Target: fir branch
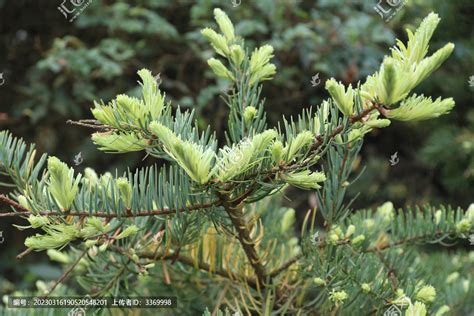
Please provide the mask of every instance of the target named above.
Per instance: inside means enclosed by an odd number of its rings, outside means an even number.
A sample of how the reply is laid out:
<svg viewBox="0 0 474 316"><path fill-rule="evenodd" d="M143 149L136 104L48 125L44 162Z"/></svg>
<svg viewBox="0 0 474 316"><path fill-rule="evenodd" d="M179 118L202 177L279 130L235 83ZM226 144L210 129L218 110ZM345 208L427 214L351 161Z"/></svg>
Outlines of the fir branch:
<svg viewBox="0 0 474 316"><path fill-rule="evenodd" d="M393 242L389 244L383 245L379 247L377 246L372 247L365 250L363 252L367 253L372 252L377 252L383 250L389 249L400 246L405 244L414 242L419 241L426 241L432 239L437 239L443 236L455 235L456 231L455 230L445 231L441 231L437 230L435 234L431 233L411 237L399 240L395 242Z"/></svg>
<svg viewBox="0 0 474 316"><path fill-rule="evenodd" d="M122 266L116 274L106 285L106 286L94 293L91 293L91 297L97 297L102 293L103 293L113 286L115 282L117 282L121 276L127 269L128 264L133 261L129 257L127 260Z"/></svg>
<svg viewBox="0 0 474 316"><path fill-rule="evenodd" d="M346 275L351 281L355 283L360 287L362 287L362 283L357 279L353 276L355 275L346 269L347 268L342 267L340 271ZM388 298L384 298L382 294L376 292L370 289L367 293L370 294L377 299L381 300L382 301L386 304L390 304L390 300Z"/></svg>
<svg viewBox="0 0 474 316"><path fill-rule="evenodd" d="M31 214L31 212L29 210L22 206L18 203L10 199L6 196L4 195L0 195L0 202L2 202L13 207L14 208L19 210L22 212L4 213L0 213L0 217L17 216L19 216L15 214L20 214L21 216L21 213L26 214Z"/></svg>
<svg viewBox="0 0 474 316"><path fill-rule="evenodd" d="M365 118L380 105L376 104L372 104L372 105L365 109L361 112L357 114L350 117L349 119L349 123L352 124L362 121ZM335 128L329 136L328 139L331 140L343 131L345 126L344 124L341 124ZM312 145L310 151L314 152L316 150L322 145L324 144L324 137L320 135L320 136L317 137L317 141Z"/></svg>
<svg viewBox="0 0 474 316"><path fill-rule="evenodd" d="M28 248L16 256L16 259L19 260L23 259L24 257L33 251L33 249L32 248Z"/></svg>
<svg viewBox="0 0 474 316"><path fill-rule="evenodd" d="M140 261L162 261L165 283L178 290L167 270L167 261L175 262L231 280L237 284L236 291L226 291L228 283L218 297L218 302L228 302L227 297L234 294L243 300L236 302L237 310L243 306L248 314L298 314L305 310L318 313L345 314L356 305L373 307L372 311L377 314L384 305L403 295L414 297L419 281L414 252L399 256L403 251L394 247L420 242L440 242L445 238L464 237L472 231L473 208L465 212L442 208L435 213L406 210L394 214L393 204L388 202L377 209L373 217L367 209L357 212L344 222L352 201L345 205L343 198L353 160L362 142L353 143L373 129L389 126L390 120L377 117L404 120L428 119L447 113L455 105L451 99L433 101L428 97L408 97L409 92L436 69L452 52L454 45L449 44L425 60L429 40L439 20L433 13L424 21L415 35L410 32L407 47L399 41L391 57L386 57L379 71L354 89L332 79L325 82L332 99L323 102L315 116L307 109L296 121L284 119L283 127L267 130L260 83L273 77L277 67L270 63L274 49L268 44L257 49L250 56L241 38L235 36L232 23L222 10L215 9L215 18L223 35L208 28L202 32L225 62L212 58L207 62L216 75L232 81L235 92L226 99L230 112L226 137L227 145L217 153L217 139L209 130L199 131L192 112L173 111L149 70L139 70L143 95L141 99L119 95L107 105L97 103L92 111L96 120L67 121L71 124L106 131L94 134L93 141L103 149L114 152L144 151L152 156L176 162L169 170L150 167L120 178L105 174L100 177L92 170L86 170L84 179L56 158L49 159L48 169L40 176L46 155L35 165L35 149L7 133L0 133L0 172L11 177L16 190L9 196L0 196L0 202L11 207L14 212L0 213L0 217L25 216L32 225L18 228L41 228L48 233L48 245L42 235L29 237L25 243L31 247L18 256L18 259L36 249L64 246L70 241L83 237L87 247L91 247L89 273L80 279L93 295L131 289L130 283L139 284L134 275L145 274L150 267ZM246 205L265 198L290 184L316 189L324 177L326 181L322 195L318 192L322 215L326 221L327 237L311 250L288 229L294 224L294 210L278 210L269 216L257 208L250 211ZM54 284L48 295L65 279L88 251L84 251ZM325 155L328 168L318 175L308 169L317 163ZM292 253L289 261L270 259L279 253ZM302 261L308 264L302 269L289 269ZM316 297L307 303L302 300L314 292ZM215 235L223 230L230 232L232 237ZM324 286L323 291L314 291L312 280L316 286ZM458 292L470 286L463 280ZM176 215L151 220L146 217ZM38 215L59 217L53 220ZM204 210L203 216L194 210ZM264 224L254 226L254 220ZM438 281L438 289L445 284Z"/></svg>
<svg viewBox="0 0 474 316"><path fill-rule="evenodd" d="M392 266L390 261L385 258L383 254L379 251L375 251L376 256L377 256L387 271L388 278L390 281L392 289L395 292L398 287L399 281L397 277L397 273L396 269Z"/></svg>
<svg viewBox="0 0 474 316"><path fill-rule="evenodd" d="M68 124L85 127L96 129L103 130L103 131L112 130L112 127L108 126L109 125L102 124L97 120L78 120L80 121L67 120L66 123Z"/></svg>
<svg viewBox="0 0 474 316"><path fill-rule="evenodd" d="M84 256L87 252L87 250L86 250L81 253L67 270L62 274L58 280L56 280L52 287L48 291L44 297L46 298L47 297L55 290L58 285L64 281L67 277L74 269L79 263L80 261Z"/></svg>
<svg viewBox="0 0 474 316"><path fill-rule="evenodd" d="M188 212L220 206L222 201L218 200L207 203L179 209L169 209L157 210L143 211L135 213L131 213L129 212L121 214L117 213L108 213L100 211L91 213L83 211L62 212L54 211L43 211L34 213L26 209L14 201L1 194L0 197L0 201L22 210L18 212L0 213L0 217L27 216L32 214L46 216L60 216L65 217L69 216L78 217L90 217L113 218L128 218L143 217L154 216L171 215L183 212Z"/></svg>
<svg viewBox="0 0 474 316"><path fill-rule="evenodd" d="M198 262L197 267L201 270L208 272L211 274L216 274L232 281L239 280L244 280L251 288L258 289L256 280L254 278L241 276L233 276L233 273L225 269L213 269L208 263L204 262ZM143 253L138 254L138 257L148 259L154 261L164 260L168 260L174 262L179 262L191 267L196 267L196 263L194 259L183 255L169 254L161 254L156 251L151 252ZM115 251L128 257L130 257L126 250L118 246L110 245L110 249Z"/></svg>
<svg viewBox="0 0 474 316"><path fill-rule="evenodd" d="M264 288L267 275L264 265L262 264L262 260L257 253L255 243L250 236L247 223L245 221L242 211L242 204L236 205L229 202L229 197L221 193L217 193L221 201L223 206L228 214L231 221L238 234L238 239L248 259L250 264L254 270L258 281L260 286Z"/></svg>
<svg viewBox="0 0 474 316"><path fill-rule="evenodd" d="M322 135L318 135L315 142L311 145L310 150L310 157L306 158L304 161L291 164L282 165L274 167L264 171L253 173L245 177L242 181L247 181L252 180L260 176L265 176L267 181L272 179L274 175L280 172L287 171L291 171L299 169L306 167L310 163L313 158L315 152L319 148L325 143L325 137ZM358 114L354 115L348 120L352 124L359 122L369 115L370 113L376 109L375 105L372 105ZM331 140L341 133L344 129L345 125L340 123L326 139ZM232 181L222 182L215 181L224 187L227 185L233 185Z"/></svg>
<svg viewBox="0 0 474 316"><path fill-rule="evenodd" d="M218 269L214 270L208 263L204 262L198 262L197 267L201 270L208 272L212 274L216 274L220 276L228 279L232 281L239 280L244 280L248 285L254 289L258 289L256 280L254 278L248 277L237 276L233 277L231 272L224 269ZM156 260L167 260L176 261L182 263L191 267L196 267L195 262L192 258L186 256L180 255L176 256L173 254L162 256L157 258L155 255L142 255L139 257L146 258Z"/></svg>
<svg viewBox="0 0 474 316"><path fill-rule="evenodd" d="M280 266L280 267L270 272L269 275L271 277L275 277L286 270L295 263L303 257L303 253L300 253Z"/></svg>

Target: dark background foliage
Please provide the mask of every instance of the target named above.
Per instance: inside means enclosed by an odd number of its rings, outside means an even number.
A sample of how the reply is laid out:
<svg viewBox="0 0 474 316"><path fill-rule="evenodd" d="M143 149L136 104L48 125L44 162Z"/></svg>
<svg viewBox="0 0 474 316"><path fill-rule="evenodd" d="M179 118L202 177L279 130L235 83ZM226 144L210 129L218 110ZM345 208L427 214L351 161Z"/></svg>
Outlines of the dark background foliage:
<svg viewBox="0 0 474 316"><path fill-rule="evenodd" d="M393 123L393 127L367 135L360 159L353 167L356 173L365 170L359 180L350 187L349 198L361 192L353 207L372 207L390 199L397 206L430 203L444 203L465 208L471 203L474 186L474 110L472 106L474 88L467 83L473 73L473 35L474 3L468 0L444 1L409 1L388 24L373 9L376 1L321 0L317 1L280 0L242 1L241 5L233 8L231 0L168 1L152 0L109 1L94 0L74 22L70 23L57 9L61 1L0 0L0 70L6 81L0 88L0 129L9 129L16 135L36 144L40 153L46 152L72 164L75 155L81 151L85 161L75 169L80 171L89 166L100 172L117 169L121 172L155 162L142 154L106 155L96 149L89 139L90 130L67 124L67 119L91 118L90 110L94 100L107 102L119 93L138 94L136 70L145 67L160 75L162 81L161 88L175 106L195 108L200 126L211 125L221 140L224 134L227 110L219 95L227 83L214 78L205 61L214 54L200 34L200 29L213 23L212 10L216 6L224 9L234 22L238 34L245 37L249 47L266 43L274 46L278 72L274 80L267 83L263 90L270 124L276 126L283 116L296 116L307 106L318 106L328 95L324 88L324 81L332 77L353 85L378 69L381 60L398 38L406 39L405 29L415 26L431 11L437 12L442 20L432 41L432 51L449 41L457 45L453 56L417 90L428 95L454 98L457 105L451 114L438 119L420 123ZM2 220L0 225L5 241L0 247L1 294L9 290L13 282L18 287L29 287L40 275L43 280L58 277L60 270L33 255L26 257L19 266L10 259L23 250L24 235L11 227L13 220ZM292 189L286 193L286 204L302 212L314 205L314 198L305 191ZM396 166L390 166L389 159L396 151L400 160ZM322 83L313 88L311 80L317 73Z"/></svg>

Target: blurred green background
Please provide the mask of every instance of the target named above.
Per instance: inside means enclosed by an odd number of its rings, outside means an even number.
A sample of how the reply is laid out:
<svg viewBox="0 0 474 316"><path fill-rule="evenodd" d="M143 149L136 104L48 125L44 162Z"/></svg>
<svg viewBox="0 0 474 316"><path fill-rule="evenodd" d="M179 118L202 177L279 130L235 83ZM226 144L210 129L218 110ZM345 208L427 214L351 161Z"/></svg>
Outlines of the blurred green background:
<svg viewBox="0 0 474 316"><path fill-rule="evenodd" d="M474 109L472 105L474 88L469 85L469 77L474 75L473 46L474 1L468 0L432 1L409 0L388 23L373 9L377 1L301 0L235 0L241 5L234 6L231 0L172 1L152 0L107 1L93 0L72 23L57 9L63 3L72 9L70 1L55 0L51 1L0 0L0 69L5 82L0 81L0 130L7 129L29 142L35 142L40 153L47 152L74 166L74 156L81 152L85 162L74 168L80 172L87 166L102 171L124 170L154 163L150 158L144 159L144 154L107 155L97 150L89 138L90 130L67 124L68 119L92 118L90 111L94 100L108 101L120 93L138 94L136 70L144 67L161 76L161 88L175 106L195 108L200 126L211 125L222 140L225 129L227 110L219 95L226 86L226 81L215 80L205 61L214 54L200 34L200 29L213 24L212 11L215 7L223 8L234 22L238 34L245 37L247 45L252 47L266 43L273 45L278 72L274 80L266 83L263 90L270 125L275 126L283 116L297 115L306 107L319 105L328 95L324 88L324 81L332 77L353 85L378 69L383 56L388 53L396 38L406 39L405 29L414 27L431 11L439 13L441 20L430 49L435 50L448 41L457 45L453 56L415 91L436 97L453 97L457 105L452 113L439 119L417 123L392 123L391 127L368 135L354 172L364 171L359 180L350 187L349 198L360 192L353 208L369 207L390 200L398 207L423 203L448 204L465 208L474 201ZM36 279L50 280L61 276L60 268L48 262L46 256L31 254L18 263L13 258L23 250L24 233L12 228L11 224L21 224L19 219L1 219L0 226L5 241L0 245L0 295L19 288L34 288ZM290 188L285 203L297 209L301 215L314 204L314 194ZM400 163L392 167L388 160L397 151ZM317 73L322 83L313 88L311 80Z"/></svg>

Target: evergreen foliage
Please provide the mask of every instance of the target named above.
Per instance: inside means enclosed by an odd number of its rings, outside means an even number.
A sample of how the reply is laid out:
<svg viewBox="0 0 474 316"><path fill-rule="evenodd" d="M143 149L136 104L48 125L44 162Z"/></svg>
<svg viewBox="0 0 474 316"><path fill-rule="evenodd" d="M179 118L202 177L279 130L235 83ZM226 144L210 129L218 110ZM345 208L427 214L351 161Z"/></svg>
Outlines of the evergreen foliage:
<svg viewBox="0 0 474 316"><path fill-rule="evenodd" d="M1 216L21 216L31 224L20 229L35 228L43 231L24 240L28 249L47 252L48 256L70 268L84 292L92 296L161 294L178 296L180 313L210 315L211 308L224 316L236 310L243 314L280 315L284 314L381 315L394 303L407 315L462 314L472 310L474 300L471 282L474 257L464 251L433 253L423 245L464 238L474 233L474 205L465 211L447 206L427 206L396 210L389 201L375 210L353 210L345 197L347 186L356 185L357 176L351 174L353 163L363 143L364 135L373 129L388 127L392 120L407 121L430 119L446 114L455 106L452 99L433 99L409 93L448 58L455 46L449 43L427 58L429 41L439 21L437 14L429 14L414 33L408 30L408 42L397 41L391 56L384 59L379 71L355 87L346 87L332 78L325 83L331 97L315 109L308 108L296 118L284 118L276 128L268 128L261 91L263 82L276 76L276 66L272 63L273 47L264 45L250 52L243 39L236 34L232 22L222 10L215 8L214 13L220 33L208 27L201 32L218 54L207 61L215 75L230 81L231 89L222 97L229 110L225 145L219 147L215 135L210 129L200 130L194 120L194 112L174 108L165 98L151 72L145 69L139 71L142 99L119 95L107 104L97 102L92 110L95 120L84 120L77 123L99 129L91 138L101 151L117 153L139 151L170 162L160 169L154 166L115 176L110 173L99 175L90 168L81 175L55 157L35 159L35 149L5 131L0 133L0 171L12 180L1 184L14 188L9 195L0 197L0 202L10 205L13 212ZM318 207L306 213L300 237L295 234L295 210L281 206L281 192L289 185L317 191ZM73 291L64 285L38 286L40 294L63 295ZM314 222L318 211L324 219L324 227L318 231Z"/></svg>

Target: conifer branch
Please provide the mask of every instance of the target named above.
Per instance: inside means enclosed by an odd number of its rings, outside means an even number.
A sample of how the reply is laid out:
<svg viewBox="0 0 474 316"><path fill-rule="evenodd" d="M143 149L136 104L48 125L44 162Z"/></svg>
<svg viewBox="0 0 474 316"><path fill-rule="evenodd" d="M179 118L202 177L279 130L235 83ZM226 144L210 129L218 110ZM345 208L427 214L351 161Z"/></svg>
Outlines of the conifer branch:
<svg viewBox="0 0 474 316"><path fill-rule="evenodd" d="M385 258L381 251L375 251L376 256L378 257L380 261L383 265L387 272L388 278L390 281L391 286L393 291L395 291L398 287L399 281L397 277L397 272L395 268L391 265L390 261Z"/></svg>
<svg viewBox="0 0 474 316"><path fill-rule="evenodd" d="M63 282L67 277L74 269L79 263L80 261L84 256L87 252L87 250L86 250L81 253L67 270L62 274L58 280L57 279L51 288L50 288L44 297L48 297L56 288L59 284Z"/></svg>
<svg viewBox="0 0 474 316"><path fill-rule="evenodd" d="M113 129L109 126L104 124L100 124L100 122L96 120L90 119L92 120L81 120L77 121L69 120L66 121L67 124L75 125L85 127L102 130L109 130Z"/></svg>
<svg viewBox="0 0 474 316"><path fill-rule="evenodd" d="M121 276L127 268L128 264L132 261L129 257L127 260L122 266L115 276L101 289L96 292L91 294L91 297L96 297L105 292L114 285L114 284Z"/></svg>
<svg viewBox="0 0 474 316"><path fill-rule="evenodd" d="M28 248L16 256L16 259L19 260L23 259L24 257L33 251L33 249L32 248Z"/></svg>
<svg viewBox="0 0 474 316"><path fill-rule="evenodd" d="M250 236L247 223L245 221L242 211L242 204L237 205L230 203L228 196L221 193L217 193L233 225L236 230L238 235L237 237L248 259L250 264L254 270L257 277L258 282L260 287L265 287L265 283L267 275L262 260L257 253L255 243Z"/></svg>
<svg viewBox="0 0 474 316"><path fill-rule="evenodd" d="M200 261L197 263L197 267L201 270L208 272L212 274L216 274L232 281L239 280L243 280L251 287L258 290L257 284L255 279L250 277L245 277L236 275L235 278L231 272L225 269L213 269L209 264L205 262ZM168 254L161 254L156 251L153 252L141 253L137 256L154 261L163 260L169 260L173 262L179 262L191 267L196 267L196 261L192 258L188 257L184 255ZM124 255L129 256L126 250L118 246L110 245L110 249L114 250L119 253Z"/></svg>
<svg viewBox="0 0 474 316"><path fill-rule="evenodd" d="M376 245L372 247L365 249L357 250L353 248L354 252L365 253L376 253L380 251L393 249L394 248L408 243L412 243L418 241L428 241L431 239L438 239L443 236L455 236L457 230L453 229L448 231L441 231L439 230L434 233L429 233L421 235L406 238L390 243L381 245L381 246ZM322 250L329 246L335 246L352 245L352 240L348 238L344 238L330 244L323 240L318 245L318 249Z"/></svg>
<svg viewBox="0 0 474 316"><path fill-rule="evenodd" d="M270 272L269 275L271 277L275 277L286 270L300 259L303 257L303 253L300 253L280 266L280 267Z"/></svg>
<svg viewBox="0 0 474 316"><path fill-rule="evenodd" d="M318 148L324 144L325 137L321 135L316 137L316 141L311 145L309 157L303 161L292 164L282 165L271 168L265 171L257 172L249 175L245 177L242 181L247 181L255 179L258 176L266 176L265 180L269 181L274 178L272 177L279 172L296 170L307 166L312 159L312 155ZM373 111L376 109L376 105L372 105L358 114L351 117L348 121L353 124L362 120ZM328 141L334 138L341 133L344 129L345 124L341 124L336 127L328 137ZM232 185L232 181L219 183L224 186L228 185Z"/></svg>
<svg viewBox="0 0 474 316"><path fill-rule="evenodd" d="M0 217L27 216L32 214L46 216L61 216L65 217L69 216L80 217L90 217L113 218L121 217L126 218L169 215L184 212L189 212L219 206L222 202L216 199L216 201L180 209L169 209L145 211L138 212L134 214L130 212L128 212L121 214L117 213L93 212L93 213L81 211L64 212L52 211L43 211L34 213L26 209L16 202L3 195L0 195L0 201L10 205L21 210L20 212L16 212L0 213Z"/></svg>
<svg viewBox="0 0 474 316"><path fill-rule="evenodd" d="M22 206L18 203L4 195L0 195L0 202L2 202L13 207L14 208L21 211L22 212L4 213L0 213L0 217L5 216L5 217L12 216L19 216L14 214L18 214L25 213L31 214L31 212L29 210Z"/></svg>
<svg viewBox="0 0 474 316"><path fill-rule="evenodd" d="M455 230L445 231L446 232L440 231L439 230L434 234L432 233L416 236L411 237L399 240L398 241L387 244L380 246L375 246L362 251L367 253L372 252L377 252L383 250L389 249L403 245L409 243L426 240L434 238L438 239L444 235L445 236L453 235L457 232Z"/></svg>
<svg viewBox="0 0 474 316"><path fill-rule="evenodd" d="M373 105L360 112L360 113L349 118L349 123L353 124L362 120L368 115L375 109L377 105ZM332 139L342 132L344 129L344 125L340 123L333 131L329 136L329 139ZM324 137L322 136L318 136L316 142L311 146L311 150L309 151L314 151L320 147L324 142Z"/></svg>
<svg viewBox="0 0 474 316"><path fill-rule="evenodd" d="M250 277L246 277L238 276L233 277L231 272L224 269L212 269L208 263L204 262L198 262L197 266L200 270L211 273L211 274L215 274L228 279L232 281L240 280L244 280L251 288L258 289L257 284L255 279ZM174 254L171 254L163 256L158 256L154 254L141 254L140 257L150 259L155 261L160 260L165 260L176 261L184 264L191 267L196 267L195 261L192 258L182 255L175 256Z"/></svg>
<svg viewBox="0 0 474 316"><path fill-rule="evenodd" d="M178 269L187 266L236 282L236 291L221 291L217 302L229 302L232 294L240 295L237 309L244 309L249 314L300 314L306 311L324 314L345 314L356 305L378 313L385 305L409 296L422 308L430 308L419 302L430 303L436 294L430 285L418 290L418 275L405 267L418 264L419 255L409 251L399 257L398 245L441 242L446 238L464 238L473 231L474 205L465 212L443 207L412 211L408 209L395 212L392 202L386 202L375 211L361 210L349 216L352 200L346 205L344 197L352 165L360 149L364 135L374 129L387 127L392 120L409 121L431 119L447 113L455 106L452 99L438 99L408 94L452 53L454 45L448 44L426 59L429 40L439 20L436 14L429 14L415 34L409 31L407 45L397 41L398 48L392 48L392 57L385 58L379 71L354 88L332 79L326 81L326 88L331 96L314 113L309 109L275 128L267 129L261 82L271 79L276 73L276 66L270 62L275 50L269 45L258 47L250 54L243 40L235 35L233 24L222 10L215 9L214 14L222 35L210 28L201 30L221 59L209 58L208 64L217 76L231 81L234 91L226 100L230 113L225 134L227 144L219 149L216 136L209 128L202 130L195 124L194 111L173 110L150 70L139 70L142 99L121 94L107 104L95 102L94 119L67 123L100 130L91 139L101 150L118 153L142 151L154 157L171 161L170 169L150 167L114 177L109 172L99 176L89 167L81 174L54 156L49 158L45 170L46 154L35 164L35 149L8 133L0 132L0 171L11 178L12 183L0 183L17 189L10 196L0 195L0 202L11 208L0 217L22 216L31 224L18 229L40 229L45 233L28 237L24 244L29 248L17 257L21 258L33 250L63 249L72 242L83 242L84 252L68 267L76 256L54 250L55 260L66 264L66 270L48 293L65 280L83 258L90 272L78 281L95 296L141 284L134 275L144 275L161 260L166 285L176 287L166 268L178 261ZM287 184L316 191L326 232L312 249L294 234L295 211L270 203L254 203L279 191ZM451 292L441 293L446 297L458 296L469 290L469 280L464 280ZM325 157L321 173L309 170ZM290 254L289 261L273 260L273 255ZM443 290L444 283L432 279L439 291ZM301 262L307 263L304 269L290 269ZM447 275L446 283L451 283L459 276ZM455 305L451 299L441 309ZM261 226L254 226L252 214ZM82 257L90 250L90 258Z"/></svg>

